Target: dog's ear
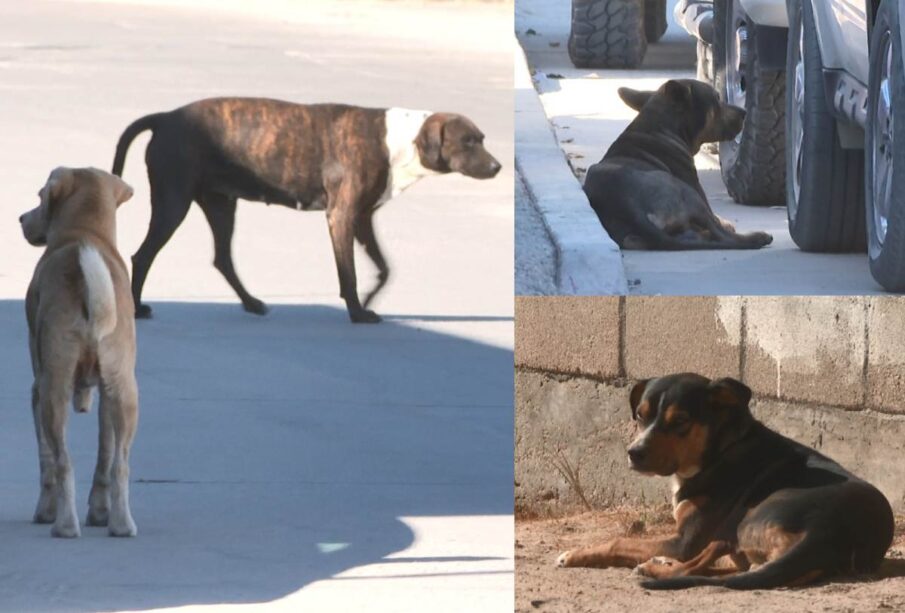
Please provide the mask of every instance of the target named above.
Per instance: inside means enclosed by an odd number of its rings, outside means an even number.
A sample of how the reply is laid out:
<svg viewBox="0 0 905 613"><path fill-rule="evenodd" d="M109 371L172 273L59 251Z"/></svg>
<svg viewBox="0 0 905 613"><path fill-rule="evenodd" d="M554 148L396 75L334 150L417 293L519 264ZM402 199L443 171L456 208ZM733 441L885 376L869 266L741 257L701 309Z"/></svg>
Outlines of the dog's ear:
<svg viewBox="0 0 905 613"><path fill-rule="evenodd" d="M655 93L652 91L640 91L625 87L622 87L617 90L618 95L626 105L636 111L640 111Z"/></svg>
<svg viewBox="0 0 905 613"><path fill-rule="evenodd" d="M640 381L634 385L630 393L629 399L632 413L632 419L637 420L637 409L640 404L647 386L651 379L646 379Z"/></svg>
<svg viewBox="0 0 905 613"><path fill-rule="evenodd" d="M435 113L425 120L414 142L416 146L422 166L428 169L440 172L449 172L448 164L442 159L442 152L444 133L444 127L448 117L441 113Z"/></svg>
<svg viewBox="0 0 905 613"><path fill-rule="evenodd" d="M729 409L740 408L748 409L747 408L752 396L752 392L744 383L732 378L724 378L712 381L709 386L709 394L711 402L717 407Z"/></svg>
<svg viewBox="0 0 905 613"><path fill-rule="evenodd" d="M690 86L680 81L674 80L669 80L664 84L663 89L664 93L673 101L682 104L690 104L692 95Z"/></svg>
<svg viewBox="0 0 905 613"><path fill-rule="evenodd" d="M72 169L59 167L51 172L45 185L40 192L41 196L41 205L48 220L52 218L63 201L70 196L74 189L75 182Z"/></svg>
<svg viewBox="0 0 905 613"><path fill-rule="evenodd" d="M119 177L114 175L110 175L116 203L118 206L127 201L133 196L133 188Z"/></svg>

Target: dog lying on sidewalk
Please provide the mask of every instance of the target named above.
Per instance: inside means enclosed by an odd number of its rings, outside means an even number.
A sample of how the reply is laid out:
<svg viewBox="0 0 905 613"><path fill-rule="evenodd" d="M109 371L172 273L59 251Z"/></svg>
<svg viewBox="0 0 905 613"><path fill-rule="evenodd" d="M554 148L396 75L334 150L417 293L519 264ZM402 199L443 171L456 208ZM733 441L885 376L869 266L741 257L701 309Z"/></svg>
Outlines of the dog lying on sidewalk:
<svg viewBox="0 0 905 613"><path fill-rule="evenodd" d="M137 386L134 373L136 352L134 312L127 269L116 248L116 208L132 196L132 188L117 177L96 169L56 168L40 191L41 204L20 217L23 234L30 245L47 246L37 265L27 293L26 308L33 373L32 406L39 451L41 490L33 520L37 523L53 523L52 536L77 537L81 533L75 505L75 480L64 437L69 402L79 412L89 411L93 386L99 387L99 447L86 524L93 526L107 526L111 536L136 536L137 530L129 508L129 451L137 427L138 407Z"/></svg>
<svg viewBox="0 0 905 613"><path fill-rule="evenodd" d="M615 141L600 162L591 166L585 179L584 190L601 223L616 243L623 249L654 250L735 249L757 249L772 243L772 236L764 232L737 233L732 224L713 213L698 177L693 157L704 143L730 140L741 131L745 115L742 109L721 103L715 90L707 84L693 80L670 80L654 92L620 88L619 95L628 106L640 113Z"/></svg>
<svg viewBox="0 0 905 613"><path fill-rule="evenodd" d="M893 539L894 519L890 504L880 491L814 450L783 437L754 419L748 408L752 391L735 379L710 380L696 374L678 374L640 382L630 392L631 413L643 431L627 450L632 469L645 474L673 476L676 534L662 539L619 538L605 544L566 552L556 560L560 567L632 567L652 579L641 583L647 589L674 589L713 584L735 589L760 589L799 585L838 575L876 571ZM715 566L716 560L729 555L729 566Z"/></svg>

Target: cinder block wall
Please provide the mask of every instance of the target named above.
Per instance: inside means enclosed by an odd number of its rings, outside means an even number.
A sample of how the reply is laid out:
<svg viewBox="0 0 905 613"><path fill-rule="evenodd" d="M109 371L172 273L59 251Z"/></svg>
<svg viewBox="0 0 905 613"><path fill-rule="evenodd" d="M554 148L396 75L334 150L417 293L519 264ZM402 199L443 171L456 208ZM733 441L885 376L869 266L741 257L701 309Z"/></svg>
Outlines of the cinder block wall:
<svg viewBox="0 0 905 613"><path fill-rule="evenodd" d="M582 503L561 472L576 469L585 498L594 506L669 501L668 480L631 474L624 451L634 432L627 401L628 385L636 380L674 372L693 371L710 377L731 376L746 382L756 395L751 407L757 417L775 429L825 453L881 489L899 513L905 511L905 299L893 297L602 297L521 297L516 299L516 467L516 502L519 513L547 515L570 512Z"/></svg>

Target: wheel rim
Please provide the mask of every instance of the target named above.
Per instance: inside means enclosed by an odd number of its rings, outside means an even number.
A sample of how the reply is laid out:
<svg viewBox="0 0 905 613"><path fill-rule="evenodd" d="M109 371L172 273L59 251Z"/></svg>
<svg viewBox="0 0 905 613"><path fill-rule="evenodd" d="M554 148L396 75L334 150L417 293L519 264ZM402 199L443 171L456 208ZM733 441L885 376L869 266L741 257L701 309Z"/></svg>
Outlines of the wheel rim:
<svg viewBox="0 0 905 613"><path fill-rule="evenodd" d="M726 46L726 103L742 108L746 108L748 45L749 36L747 18L740 5L740 0L732 0L729 18L730 30L732 38ZM741 140L741 132L734 138L738 144Z"/></svg>
<svg viewBox="0 0 905 613"><path fill-rule="evenodd" d="M792 101L793 109L791 116L791 125L792 157L795 165L792 174L793 199L788 204L790 217L794 220L797 214L801 190L802 178L804 125L805 105L805 70L804 47L804 24L802 23L799 30L799 41L794 70L794 88Z"/></svg>
<svg viewBox="0 0 905 613"><path fill-rule="evenodd" d="M879 88L875 111L875 119L872 126L873 136L873 146L871 152L873 174L871 178L872 184L874 234L878 245L882 246L886 237L892 197L891 190L893 175L894 127L892 108L892 87L891 80L893 55L890 31L885 31L881 42Z"/></svg>

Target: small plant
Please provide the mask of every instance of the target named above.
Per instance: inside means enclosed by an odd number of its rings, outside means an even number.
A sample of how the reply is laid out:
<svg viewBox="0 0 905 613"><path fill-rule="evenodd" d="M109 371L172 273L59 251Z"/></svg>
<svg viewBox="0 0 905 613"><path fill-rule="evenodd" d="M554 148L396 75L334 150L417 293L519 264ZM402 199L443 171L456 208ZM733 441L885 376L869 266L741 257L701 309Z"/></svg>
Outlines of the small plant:
<svg viewBox="0 0 905 613"><path fill-rule="evenodd" d="M568 484L581 501L588 511L592 511L593 507L585 496L580 480L580 466L576 465L574 468L562 450L559 450L556 455L551 461L554 467Z"/></svg>

